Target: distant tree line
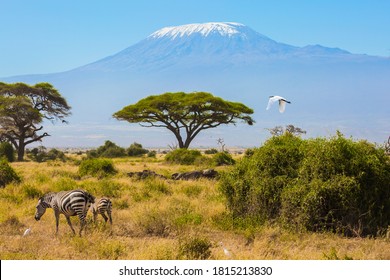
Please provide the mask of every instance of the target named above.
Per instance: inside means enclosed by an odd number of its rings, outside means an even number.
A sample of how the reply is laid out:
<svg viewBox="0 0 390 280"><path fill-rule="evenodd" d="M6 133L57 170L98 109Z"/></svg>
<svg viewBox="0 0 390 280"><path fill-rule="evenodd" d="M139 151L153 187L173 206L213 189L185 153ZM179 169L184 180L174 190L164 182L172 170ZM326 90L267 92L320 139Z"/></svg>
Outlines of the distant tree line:
<svg viewBox="0 0 390 280"><path fill-rule="evenodd" d="M136 156L134 157L148 155L146 156L152 157L156 155L156 153L143 148L141 144L135 142L132 144L126 149L117 145L111 141L107 140L104 144L96 149L91 150L87 152L87 157L90 158L97 158L99 157L112 158L130 156Z"/></svg>

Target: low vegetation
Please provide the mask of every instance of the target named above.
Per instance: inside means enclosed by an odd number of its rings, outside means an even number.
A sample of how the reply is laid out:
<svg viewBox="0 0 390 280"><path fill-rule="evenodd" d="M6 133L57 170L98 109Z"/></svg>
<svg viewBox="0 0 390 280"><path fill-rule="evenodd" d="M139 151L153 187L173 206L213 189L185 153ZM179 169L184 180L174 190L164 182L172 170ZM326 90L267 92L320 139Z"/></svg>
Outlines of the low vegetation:
<svg viewBox="0 0 390 280"><path fill-rule="evenodd" d="M236 161L233 158L229 153L225 152L219 152L215 154L214 154L212 158L215 165L217 166L230 165L234 165Z"/></svg>
<svg viewBox="0 0 390 280"><path fill-rule="evenodd" d="M49 150L44 147L40 147L34 148L26 151L30 159L37 162L56 161L60 161L65 162L67 158L66 159L65 153L59 150L54 148Z"/></svg>
<svg viewBox="0 0 390 280"><path fill-rule="evenodd" d="M101 158L94 158L92 159L87 159L82 161L79 167L79 172L80 176L84 176L88 175L96 177L101 178L116 174L118 172L115 168L112 160Z"/></svg>
<svg viewBox="0 0 390 280"><path fill-rule="evenodd" d="M165 156L165 160L169 163L174 164L188 165L195 164L195 162L201 158L202 156L201 152L197 150L193 150L182 148L178 149L176 149L171 151Z"/></svg>
<svg viewBox="0 0 390 280"><path fill-rule="evenodd" d="M20 181L20 178L15 171L9 164L6 160L2 159L2 161L0 158L0 188L5 187L7 183L8 184L12 182L16 182L16 183Z"/></svg>
<svg viewBox="0 0 390 280"><path fill-rule="evenodd" d="M135 142L131 144L129 148L125 149L110 141L106 141L103 145L99 147L95 150L91 150L87 152L88 159L89 158L95 158L99 157L106 158L116 158L120 157L133 156L137 157L142 156L149 153L149 151L148 150L143 148L141 144Z"/></svg>
<svg viewBox="0 0 390 280"><path fill-rule="evenodd" d="M67 154L68 161L20 162L1 161L1 166L11 167L18 179L7 182L0 190L0 259L145 259L310 259L390 259L390 247L388 226L389 186L389 159L382 149L363 141L354 141L338 135L328 139L321 138L305 140L293 135L284 134L271 138L260 147L249 150L242 154L228 153L234 161L233 165L215 165L213 158L217 153L203 154L198 151L192 164L166 161L166 155L158 154L154 158L146 157L86 158L86 155ZM97 197L109 196L113 203L113 224L112 228L101 219L95 224L90 213L87 218L87 231L81 238L72 234L64 217L60 218L59 234L55 236L55 220L53 212L50 208L38 223L34 218L35 207L39 197L50 191L70 190L77 188L85 189ZM206 168L214 168L222 175L221 179L174 180L157 177L142 179L131 177L127 173L152 170L169 178L169 174L199 170L199 164ZM23 238L23 232L30 227L32 232ZM224 255L223 246L228 249L232 257ZM72 217L75 228L79 226L78 218ZM188 151L177 150L180 156Z"/></svg>
<svg viewBox="0 0 390 280"><path fill-rule="evenodd" d="M0 142L0 159L3 158L4 158L9 162L13 162L15 159L15 152L11 144L7 142Z"/></svg>

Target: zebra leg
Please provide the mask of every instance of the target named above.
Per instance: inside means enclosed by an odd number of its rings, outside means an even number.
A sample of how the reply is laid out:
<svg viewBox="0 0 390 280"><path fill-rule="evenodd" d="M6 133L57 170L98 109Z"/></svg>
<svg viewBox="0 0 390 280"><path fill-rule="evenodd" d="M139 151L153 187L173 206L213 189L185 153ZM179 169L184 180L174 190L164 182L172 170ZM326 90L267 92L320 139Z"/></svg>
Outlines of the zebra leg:
<svg viewBox="0 0 390 280"><path fill-rule="evenodd" d="M74 235L75 233L75 231L71 223L70 217L68 216L66 216L66 221L67 219L68 224L70 227L73 233Z"/></svg>
<svg viewBox="0 0 390 280"><path fill-rule="evenodd" d="M109 219L110 224L112 225L112 218L111 211L107 211Z"/></svg>
<svg viewBox="0 0 390 280"><path fill-rule="evenodd" d="M86 214L82 214L84 213L80 214L79 215L80 223L80 227L79 236L81 237L82 230L86 227L86 219L85 221ZM85 231L86 233L86 230Z"/></svg>
<svg viewBox="0 0 390 280"><path fill-rule="evenodd" d="M80 228L79 235L81 238L81 235L82 231L85 226L85 221L80 221L81 225Z"/></svg>
<svg viewBox="0 0 390 280"><path fill-rule="evenodd" d="M105 222L106 223L108 219L108 217L104 214L106 213L102 212L100 213L103 218L104 218Z"/></svg>
<svg viewBox="0 0 390 280"><path fill-rule="evenodd" d="M55 213L56 223L56 236L58 234L59 224L59 214L56 210L54 213Z"/></svg>
<svg viewBox="0 0 390 280"><path fill-rule="evenodd" d="M93 220L96 225L98 213L96 212L98 211L93 210Z"/></svg>

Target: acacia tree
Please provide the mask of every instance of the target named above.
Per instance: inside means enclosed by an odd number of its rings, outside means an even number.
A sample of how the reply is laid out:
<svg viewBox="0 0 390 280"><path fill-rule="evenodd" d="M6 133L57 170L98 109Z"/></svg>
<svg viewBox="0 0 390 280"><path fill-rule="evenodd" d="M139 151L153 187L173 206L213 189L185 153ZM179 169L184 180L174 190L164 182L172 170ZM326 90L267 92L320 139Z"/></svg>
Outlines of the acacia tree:
<svg viewBox="0 0 390 280"><path fill-rule="evenodd" d="M188 148L196 136L203 130L217 127L223 124L235 124L237 120L241 120L251 125L255 122L250 116L254 111L241 103L227 101L206 92L195 92L191 93L177 92L150 96L140 100L135 104L126 106L121 110L113 114L116 119L123 120L133 123L138 123L144 127L163 127L168 129L174 134L178 142L179 148Z"/></svg>
<svg viewBox="0 0 390 280"><path fill-rule="evenodd" d="M300 128L290 124L291 125L287 125L284 129L282 126L277 126L273 128L269 129L267 129L273 137L274 136L280 136L284 134L285 133L289 133L295 136L300 136L298 135L306 134L306 131Z"/></svg>
<svg viewBox="0 0 390 280"><path fill-rule="evenodd" d="M39 141L50 135L46 132L42 133L43 126L41 124L45 118L52 121L59 120L65 122L64 118L70 114L70 107L66 101L54 87L48 83L39 83L32 86L22 83L8 84L4 83L0 83L0 137L12 143L18 154L18 160L23 161L26 145Z"/></svg>

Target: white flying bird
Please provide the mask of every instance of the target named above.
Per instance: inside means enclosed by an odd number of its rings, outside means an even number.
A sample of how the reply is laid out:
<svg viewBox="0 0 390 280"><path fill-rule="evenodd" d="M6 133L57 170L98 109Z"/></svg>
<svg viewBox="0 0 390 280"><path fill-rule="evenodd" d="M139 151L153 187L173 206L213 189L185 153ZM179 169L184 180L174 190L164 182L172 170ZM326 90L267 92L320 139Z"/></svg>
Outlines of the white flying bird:
<svg viewBox="0 0 390 280"><path fill-rule="evenodd" d="M290 103L292 102L288 101L284 98L280 96L270 96L269 99L268 105L266 109L267 110L269 110L272 104L276 102L277 100L279 103L279 112L282 113L286 110L285 109L286 103Z"/></svg>
<svg viewBox="0 0 390 280"><path fill-rule="evenodd" d="M23 235L23 237L29 235L31 231L31 228L27 228L29 229L26 229Z"/></svg>

